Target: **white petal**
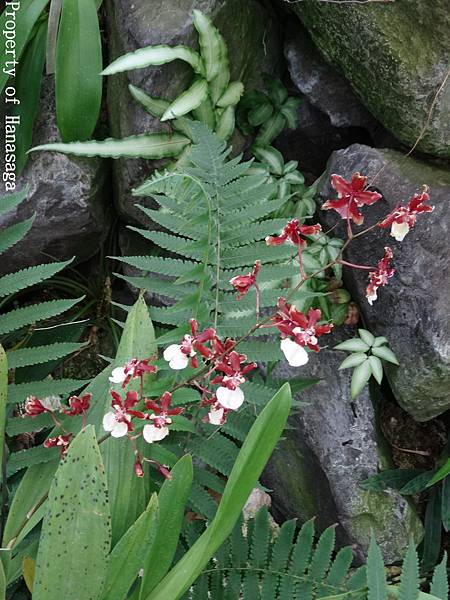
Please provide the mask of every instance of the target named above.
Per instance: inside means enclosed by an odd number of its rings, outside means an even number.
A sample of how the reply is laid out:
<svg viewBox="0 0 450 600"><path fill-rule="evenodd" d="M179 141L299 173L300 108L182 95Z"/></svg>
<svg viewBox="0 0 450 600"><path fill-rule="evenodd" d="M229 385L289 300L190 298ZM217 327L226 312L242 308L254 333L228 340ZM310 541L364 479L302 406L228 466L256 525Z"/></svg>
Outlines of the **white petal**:
<svg viewBox="0 0 450 600"><path fill-rule="evenodd" d="M372 305L375 300L377 300L377 292L375 291L374 293L370 295L366 295L369 305Z"/></svg>
<svg viewBox="0 0 450 600"><path fill-rule="evenodd" d="M166 361L170 361L175 356L180 353L181 350L180 345L174 344L172 344L165 349L163 353L163 356Z"/></svg>
<svg viewBox="0 0 450 600"><path fill-rule="evenodd" d="M215 408L213 406L208 414L208 419L210 424L215 425L221 425L224 412L224 408Z"/></svg>
<svg viewBox="0 0 450 600"><path fill-rule="evenodd" d="M153 425L145 425L143 429L143 436L146 442L151 443L164 439L169 433L169 429L166 427L156 427Z"/></svg>
<svg viewBox="0 0 450 600"><path fill-rule="evenodd" d="M238 386L234 391L226 387L219 387L216 392L216 396L218 401L222 407L233 410L237 410L241 406L244 401L244 393Z"/></svg>
<svg viewBox="0 0 450 600"><path fill-rule="evenodd" d="M181 346L174 344L165 349L163 355L164 359L169 362L169 367L174 370L179 370L183 369L187 367L189 362L189 357L184 354L181 350Z"/></svg>
<svg viewBox="0 0 450 600"><path fill-rule="evenodd" d="M309 358L308 354L304 348L304 347L296 343L288 338L286 338L281 341L280 347L286 359L290 366L296 367L304 365L308 362Z"/></svg>
<svg viewBox="0 0 450 600"><path fill-rule="evenodd" d="M390 235L396 239L396 240L402 242L405 237L409 231L410 227L409 227L408 223L396 223L394 220L391 227L391 231Z"/></svg>
<svg viewBox="0 0 450 600"><path fill-rule="evenodd" d="M116 424L114 427L111 432L111 436L117 438L125 436L128 432L128 428L127 423L123 422L117 422L116 420Z"/></svg>
<svg viewBox="0 0 450 600"><path fill-rule="evenodd" d="M118 367L114 369L113 370L109 379L110 382L116 384L123 383L126 377L125 371L123 367Z"/></svg>
<svg viewBox="0 0 450 600"><path fill-rule="evenodd" d="M112 431L117 423L114 412L109 412L104 415L103 420L103 426L104 430L109 432Z"/></svg>

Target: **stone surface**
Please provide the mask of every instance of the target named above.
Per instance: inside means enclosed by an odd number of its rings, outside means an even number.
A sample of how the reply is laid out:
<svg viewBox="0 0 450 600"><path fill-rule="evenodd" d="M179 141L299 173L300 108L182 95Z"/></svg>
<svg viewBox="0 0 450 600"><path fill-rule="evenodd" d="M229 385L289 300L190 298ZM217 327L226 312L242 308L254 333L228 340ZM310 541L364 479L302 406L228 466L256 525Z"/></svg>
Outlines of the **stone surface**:
<svg viewBox="0 0 450 600"><path fill-rule="evenodd" d="M7 272L53 259L63 260L75 256L78 262L88 259L100 249L110 226L110 202L107 192L106 183L108 172L107 164L100 159L76 159L58 153L40 152L31 154L27 164L17 183L17 190L29 184L28 198L14 210L0 217L0 229L37 213L34 225L23 240L2 256L1 272ZM33 145L59 140L55 117L55 102L53 88L53 78L45 78L41 98L41 107L33 138Z"/></svg>
<svg viewBox="0 0 450 600"><path fill-rule="evenodd" d="M131 5L127 0L108 0L107 5L107 22L110 44L110 60L141 47L154 44L186 44L198 48L197 35L192 22L192 9L199 9L210 15L228 44L232 79L242 79L247 89L260 86L262 73L275 74L279 72L281 60L281 45L278 34L278 27L270 10L255 0L181 0L175 3L168 3L161 0L134 0ZM127 86L131 83L142 88L152 95L173 99L188 85L192 77L192 69L180 61L165 65L108 77L108 105L112 136L123 137L148 131L163 131L168 127L146 113L130 96ZM158 163L141 160L120 160L114 162L115 195L119 212L126 221L145 223L143 213L135 209L136 200L131 194L131 189L144 180Z"/></svg>
<svg viewBox="0 0 450 600"><path fill-rule="evenodd" d="M284 47L284 52L290 76L297 89L308 98L309 102L329 117L331 125L335 127L363 127L367 129L374 128L375 120L354 93L349 83L338 71L325 61L305 28L291 22L287 28Z"/></svg>
<svg viewBox="0 0 450 600"><path fill-rule="evenodd" d="M448 217L448 199L450 195L450 174L448 169L428 164L405 156L393 150L379 150L361 145L354 145L332 154L326 171L319 184L320 203L335 195L329 183L330 173L338 173L347 178L357 171L368 176L375 189L383 194L383 198L374 205L363 209L366 219L364 225L374 224L398 204L404 203L425 184L429 185L434 212L419 216L417 223L402 242L396 242L389 234L389 229L375 229L349 246L346 257L350 262L362 264L375 264L383 254L383 247L388 244L393 250L396 273L387 286L379 290L377 301L370 307L365 297L367 274L362 270L344 269L345 284L360 305L366 327L378 335L386 335L400 362L400 367L388 366L386 370L393 392L400 405L415 418L422 421L430 419L450 408L450 306L448 296L450 288L450 221ZM320 211L320 217L325 226L335 225L338 214L334 211ZM346 238L345 225L343 221L335 234Z"/></svg>
<svg viewBox="0 0 450 600"><path fill-rule="evenodd" d="M367 387L354 404L350 403L350 372L337 370L343 357L341 352L323 348L319 355L313 355L306 366L295 369L283 362L275 368L273 376L284 381L297 377L320 377L319 383L299 394L298 399L304 404L290 419L290 428L285 433L285 439L280 442L264 474L263 483L272 490L272 502L276 517L280 514L285 518L299 517L303 521L316 515L319 530L338 522L337 534L340 544L356 544L356 554L360 560L366 554L372 528L382 549L386 562L392 562L402 557L411 534L418 541L423 533L420 521L406 500L396 492L373 493L360 489L359 482L376 473L380 465L385 466L386 457L382 456L377 446L375 417ZM330 348L340 341L354 335L351 328L340 328L326 339Z"/></svg>
<svg viewBox="0 0 450 600"><path fill-rule="evenodd" d="M421 0L397 0L389 3L379 2L361 4L353 3L301 2L292 3L291 7L311 33L313 39L329 62L341 69L343 73L365 105L376 118L400 140L409 147L414 144L427 120L431 102L447 76L450 62L450 39L448 32L450 25L450 14L447 0L436 0L432 3ZM439 95L418 148L424 152L439 156L450 156L450 85L448 81Z"/></svg>

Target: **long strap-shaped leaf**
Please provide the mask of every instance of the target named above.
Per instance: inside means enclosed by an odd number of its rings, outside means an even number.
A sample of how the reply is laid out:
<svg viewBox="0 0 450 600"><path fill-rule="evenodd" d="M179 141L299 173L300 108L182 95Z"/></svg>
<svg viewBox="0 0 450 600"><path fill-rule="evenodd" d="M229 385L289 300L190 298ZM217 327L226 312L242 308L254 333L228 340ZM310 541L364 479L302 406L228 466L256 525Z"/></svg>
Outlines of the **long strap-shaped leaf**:
<svg viewBox="0 0 450 600"><path fill-rule="evenodd" d="M8 369L6 353L0 344L0 485L3 485L3 458L5 439L6 406L7 398Z"/></svg>
<svg viewBox="0 0 450 600"><path fill-rule="evenodd" d="M126 71L165 64L177 59L182 60L190 64L194 71L200 75L204 75L204 66L199 54L187 46L181 45L171 47L166 45L157 45L155 46L149 46L124 55L118 58L102 71L102 75L110 75Z"/></svg>
<svg viewBox="0 0 450 600"><path fill-rule="evenodd" d="M60 24L57 40L55 81L56 87L56 108L58 125L63 141L87 140L91 136L96 124L100 110L102 91L102 80L100 73L102 66L102 53L100 31L95 0L63 0Z"/></svg>
<svg viewBox="0 0 450 600"><path fill-rule="evenodd" d="M158 159L166 157L173 157L178 155L184 147L191 143L190 139L182 135L176 133L172 134L164 133L152 133L128 137L123 139L107 139L103 141L93 141L83 142L46 144L35 147L32 151L40 151L45 150L58 152L80 156L86 156L90 157L94 156L114 158L116 159L121 157L136 158Z"/></svg>
<svg viewBox="0 0 450 600"><path fill-rule="evenodd" d="M251 491L255 485L285 426L292 402L289 386L286 382L256 419L242 447L231 473L215 517L209 527L149 596L145 600L177 600L190 586L219 547L231 532Z"/></svg>

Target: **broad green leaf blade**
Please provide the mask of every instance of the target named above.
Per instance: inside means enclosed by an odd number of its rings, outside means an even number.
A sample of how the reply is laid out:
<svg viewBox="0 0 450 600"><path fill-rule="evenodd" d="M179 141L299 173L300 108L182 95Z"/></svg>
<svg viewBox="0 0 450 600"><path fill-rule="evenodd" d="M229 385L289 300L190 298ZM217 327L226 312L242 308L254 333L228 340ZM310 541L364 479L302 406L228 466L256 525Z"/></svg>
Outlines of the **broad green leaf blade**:
<svg viewBox="0 0 450 600"><path fill-rule="evenodd" d="M369 360L367 360L355 368L353 374L351 382L351 396L352 400L356 398L362 391L366 384L370 378L372 373L371 366Z"/></svg>
<svg viewBox="0 0 450 600"><path fill-rule="evenodd" d="M16 160L17 174L21 173L27 161L27 152L32 144L34 123L38 112L42 78L45 59L45 48L47 29L47 21L42 21L32 39L27 45L21 58L15 83L17 97L20 98L20 105L14 106L10 114L19 117L20 123L18 130L16 149Z"/></svg>
<svg viewBox="0 0 450 600"><path fill-rule="evenodd" d="M215 552L231 532L251 491L254 487L284 428L289 414L292 401L289 385L285 383L256 419L240 451L229 478L214 520L198 540L159 584L155 590L143 600L164 600L181 597L200 573Z"/></svg>
<svg viewBox="0 0 450 600"><path fill-rule="evenodd" d="M206 78L208 82L212 81L219 73L221 66L220 57L221 59L221 37L218 31L213 24L210 18L198 10L193 10L194 20L194 25L198 32L201 54L205 68Z"/></svg>
<svg viewBox="0 0 450 600"><path fill-rule="evenodd" d="M372 347L372 353L376 356L382 359L392 363L396 365L399 365L398 359L395 355L392 350L385 346L381 346L377 347Z"/></svg>
<svg viewBox="0 0 450 600"><path fill-rule="evenodd" d="M402 566L401 582L400 583L398 596L399 600L417 600L419 592L419 572L418 557L413 543L410 543L404 560Z"/></svg>
<svg viewBox="0 0 450 600"><path fill-rule="evenodd" d="M172 134L164 133L150 133L119 139L107 139L103 141L75 142L66 144L62 143L45 144L32 149L32 151L52 151L79 156L84 156L91 157L96 156L116 159L121 157L130 158L137 158L158 159L168 157L175 157L181 152L184 147L191 143L190 139L182 135L176 133Z"/></svg>
<svg viewBox="0 0 450 600"><path fill-rule="evenodd" d="M372 346L375 341L375 338L372 333L365 329L360 328L358 331L360 337L367 345Z"/></svg>
<svg viewBox="0 0 450 600"><path fill-rule="evenodd" d="M219 57L216 57L216 60L219 65L218 74L213 80L209 82L212 103L215 105L225 92L230 80L230 71L228 54L228 50L225 42L222 36L219 33L219 41L220 49Z"/></svg>
<svg viewBox="0 0 450 600"><path fill-rule="evenodd" d="M425 532L423 541L422 564L424 570L431 569L437 562L439 557L441 546L442 527L441 518L441 491L440 486L435 486L431 489L425 513Z"/></svg>
<svg viewBox="0 0 450 600"><path fill-rule="evenodd" d="M154 543L158 522L158 500L155 493L150 500L148 507L117 543L111 553L109 557L104 589L100 600L124 599L128 591L146 562L147 557Z"/></svg>
<svg viewBox="0 0 450 600"><path fill-rule="evenodd" d="M352 339L346 340L340 343L333 348L336 350L343 350L353 352L366 352L369 350L369 346L362 340L358 338L354 338Z"/></svg>
<svg viewBox="0 0 450 600"><path fill-rule="evenodd" d="M450 475L444 478L442 485L442 502L441 513L442 523L444 528L447 533L450 529Z"/></svg>
<svg viewBox="0 0 450 600"><path fill-rule="evenodd" d="M437 471L427 484L427 488L437 483L443 479L449 474L450 474L450 457Z"/></svg>
<svg viewBox="0 0 450 600"><path fill-rule="evenodd" d="M441 562L435 569L433 576L430 590L430 594L437 597L441 600L447 600L449 593L449 588L447 572L447 554L445 551L443 558Z"/></svg>
<svg viewBox="0 0 450 600"><path fill-rule="evenodd" d="M55 300L16 309L8 312L0 316L0 334L5 334L23 327L51 317L59 315L68 310L84 298L79 298L74 300Z"/></svg>
<svg viewBox="0 0 450 600"><path fill-rule="evenodd" d="M159 511L159 522L156 537L144 569L144 575L141 585L140 598L146 598L166 574L170 567L174 557L178 542L186 507L186 503L192 486L193 475L192 458L187 454L178 461L171 471L171 479L164 482L158 495Z"/></svg>
<svg viewBox="0 0 450 600"><path fill-rule="evenodd" d="M367 563L367 581L369 590L368 595L368 600L387 600L388 594L384 564L380 548L377 544L374 537L372 536L369 548Z"/></svg>
<svg viewBox="0 0 450 600"><path fill-rule="evenodd" d="M5 442L6 407L7 400L8 368L7 357L2 345L0 345L0 465L3 465L3 457ZM0 484L3 485L3 467L0 474Z"/></svg>
<svg viewBox="0 0 450 600"><path fill-rule="evenodd" d="M55 83L57 120L62 139L66 142L87 140L91 136L97 122L100 110L102 91L102 79L100 75L102 68L102 53L100 31L95 0L63 0L57 41Z"/></svg>
<svg viewBox="0 0 450 600"><path fill-rule="evenodd" d="M8 212L17 207L26 198L29 191L29 187L28 185L18 191L10 194L8 194L0 197L0 215Z"/></svg>
<svg viewBox="0 0 450 600"><path fill-rule="evenodd" d="M235 108L232 106L228 106L218 118L215 132L219 139L226 141L231 137L234 131L235 127Z"/></svg>
<svg viewBox="0 0 450 600"><path fill-rule="evenodd" d="M62 342L44 346L39 346L20 349L7 352L8 356L9 368L17 368L39 364L46 362L55 360L66 356L82 348L87 344L83 343Z"/></svg>
<svg viewBox="0 0 450 600"><path fill-rule="evenodd" d="M229 85L225 92L218 100L217 105L222 108L226 108L230 106L235 106L238 104L241 97L244 91L244 86L242 82L238 81L232 81Z"/></svg>
<svg viewBox="0 0 450 600"><path fill-rule="evenodd" d="M35 218L35 214L32 217L24 221L15 224L3 230L0 240L0 255L4 252L24 238L33 225Z"/></svg>
<svg viewBox="0 0 450 600"><path fill-rule="evenodd" d="M41 282L59 272L73 262L73 259L66 261L47 264L43 264L31 267L11 273L0 278L0 297L4 297Z"/></svg>
<svg viewBox="0 0 450 600"><path fill-rule="evenodd" d="M18 61L29 38L34 26L50 0L23 0L19 3L20 7L19 11L15 11L11 8L4 10L0 18L0 31L4 31L6 21L14 17L16 22L15 33L15 39L16 59ZM6 63L12 58L6 54L7 46L3 43L1 46L2 50L0 54L0 63L2 66L0 73L0 92L2 92L6 83L10 76L14 76L14 73L9 70L15 67ZM13 17L6 13L13 13Z"/></svg>
<svg viewBox="0 0 450 600"><path fill-rule="evenodd" d="M369 361L372 372L373 375L378 384L381 384L383 377L383 369L381 360L378 357L374 356L369 356Z"/></svg>
<svg viewBox="0 0 450 600"><path fill-rule="evenodd" d="M396 490L400 490L408 483L418 475L418 471L413 469L389 469L376 474L365 480L361 481L359 485L363 489L379 492L383 491L388 488L392 488Z"/></svg>
<svg viewBox="0 0 450 600"><path fill-rule="evenodd" d="M344 370L344 369L357 367L367 360L367 355L362 352L356 352L349 355L339 366L339 370Z"/></svg>
<svg viewBox="0 0 450 600"><path fill-rule="evenodd" d="M46 48L46 74L49 75L54 74L56 69L56 52L58 31L62 5L62 0L51 0L49 9L48 24L48 30Z"/></svg>
<svg viewBox="0 0 450 600"><path fill-rule="evenodd" d="M282 175L284 167L284 159L280 151L272 147L261 147L254 145L252 148L252 152L257 159L262 162L268 165L270 172L278 175Z"/></svg>
<svg viewBox="0 0 450 600"><path fill-rule="evenodd" d="M161 121L164 121L180 117L198 108L206 98L208 94L208 86L205 79L199 78L183 93L174 100L167 108L161 118Z"/></svg>
<svg viewBox="0 0 450 600"><path fill-rule="evenodd" d="M102 71L102 75L110 75L126 71L165 64L177 59L182 60L190 64L194 71L200 75L204 76L204 69L202 61L199 54L190 48L182 45L177 46L157 45L155 46L149 46L124 55L118 58Z"/></svg>
<svg viewBox="0 0 450 600"><path fill-rule="evenodd" d="M66 457L59 466L51 487L48 500L48 511L44 519L37 559L33 596L34 600L78 600L82 598L99 598L104 582L111 539L111 528L106 477L100 452L93 427L89 426L78 434L70 446Z"/></svg>

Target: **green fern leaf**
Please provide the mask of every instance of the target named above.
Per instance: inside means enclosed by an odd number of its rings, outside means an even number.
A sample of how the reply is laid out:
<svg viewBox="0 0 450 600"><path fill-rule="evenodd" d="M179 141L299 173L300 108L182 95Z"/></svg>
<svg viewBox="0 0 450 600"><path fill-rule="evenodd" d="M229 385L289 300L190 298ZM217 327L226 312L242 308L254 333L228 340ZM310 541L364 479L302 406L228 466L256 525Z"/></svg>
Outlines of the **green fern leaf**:
<svg viewBox="0 0 450 600"><path fill-rule="evenodd" d="M24 221L15 224L3 230L0 240L0 254L1 254L13 246L24 238L31 228L33 224L35 219L35 214L32 217Z"/></svg>
<svg viewBox="0 0 450 600"><path fill-rule="evenodd" d="M7 419L6 431L9 436L14 436L23 433L34 432L54 427L54 423L49 414L43 413L45 414L38 415L34 417L15 417Z"/></svg>
<svg viewBox="0 0 450 600"><path fill-rule="evenodd" d="M4 214L12 210L17 207L20 203L24 201L28 194L29 190L29 186L27 184L23 189L13 193L5 195L0 197L0 215Z"/></svg>
<svg viewBox="0 0 450 600"><path fill-rule="evenodd" d="M433 574L431 586L430 590L430 594L442 600L447 600L449 593L449 588L447 572L447 554L445 551L442 561L436 567Z"/></svg>
<svg viewBox="0 0 450 600"><path fill-rule="evenodd" d="M62 358L86 346L84 345L86 344L80 343L61 342L45 346L40 346L25 348L7 352L8 362L8 368L17 368L39 364Z"/></svg>
<svg viewBox="0 0 450 600"><path fill-rule="evenodd" d="M259 579L257 573L249 571L244 574L243 583L243 600L261 600L260 592Z"/></svg>
<svg viewBox="0 0 450 600"><path fill-rule="evenodd" d="M255 523L250 551L250 558L253 566L258 569L264 568L268 559L269 551L269 545L271 534L267 508L263 508L258 511L255 519Z"/></svg>
<svg viewBox="0 0 450 600"><path fill-rule="evenodd" d="M208 440L200 439L193 439L190 443L190 447L199 458L224 475L229 475L238 453L238 447L231 440L218 433Z"/></svg>
<svg viewBox="0 0 450 600"><path fill-rule="evenodd" d="M66 267L73 262L73 258L71 260L63 262L36 266L21 270L4 276L0 278L0 297L7 296L46 280Z"/></svg>
<svg viewBox="0 0 450 600"><path fill-rule="evenodd" d="M313 554L308 572L308 576L315 581L322 581L329 568L332 554L335 542L335 527L329 527L324 531L320 537Z"/></svg>
<svg viewBox="0 0 450 600"><path fill-rule="evenodd" d="M46 448L42 445L24 450L10 454L7 464L7 476L9 477L22 469L35 465L45 463L57 459L59 455L59 449L55 447L53 448Z"/></svg>
<svg viewBox="0 0 450 600"><path fill-rule="evenodd" d="M399 600L417 600L419 593L419 575L418 556L413 543L410 543L402 566L401 580L398 592L398 596Z"/></svg>
<svg viewBox="0 0 450 600"><path fill-rule="evenodd" d="M369 590L368 595L368 600L387 600L388 595L384 565L381 551L374 538L372 537L369 548L367 563L367 582Z"/></svg>
<svg viewBox="0 0 450 600"><path fill-rule="evenodd" d="M333 562L328 575L327 582L328 585L337 587L342 585L347 576L353 560L353 552L350 546L340 549Z"/></svg>
<svg viewBox="0 0 450 600"><path fill-rule="evenodd" d="M8 333L26 326L58 315L67 311L84 298L79 298L74 300L59 300L49 301L22 308L16 309L0 316L0 335Z"/></svg>
<svg viewBox="0 0 450 600"><path fill-rule="evenodd" d="M90 380L61 379L59 380L52 380L36 381L18 384L10 384L8 387L8 403L17 403L24 402L28 396L33 395L42 398L54 395L66 395L82 388L88 384Z"/></svg>
<svg viewBox="0 0 450 600"><path fill-rule="evenodd" d="M201 486L198 483L194 482L192 486L191 492L189 498L188 503L194 511L199 514L204 516L209 519L212 519L217 509L217 505L216 504L209 493Z"/></svg>

